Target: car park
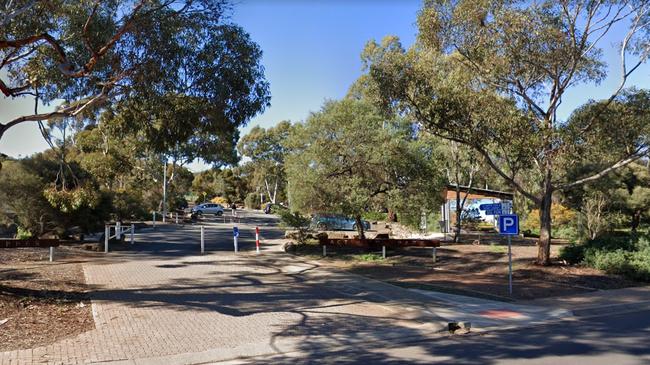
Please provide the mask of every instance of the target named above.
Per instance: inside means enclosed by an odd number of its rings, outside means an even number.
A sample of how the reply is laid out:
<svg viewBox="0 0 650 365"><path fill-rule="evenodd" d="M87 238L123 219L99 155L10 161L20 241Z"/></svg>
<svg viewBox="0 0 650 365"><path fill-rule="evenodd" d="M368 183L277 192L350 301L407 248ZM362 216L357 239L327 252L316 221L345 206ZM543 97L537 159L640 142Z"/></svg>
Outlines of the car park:
<svg viewBox="0 0 650 365"><path fill-rule="evenodd" d="M223 215L224 213L224 208L222 205L213 203L204 203L196 206L192 209L192 213L200 216L204 214L213 214L219 216Z"/></svg>
<svg viewBox="0 0 650 365"><path fill-rule="evenodd" d="M311 228L322 231L327 230L350 230L357 231L357 224L355 219L347 217L343 215L333 214L315 214L312 218L311 224ZM370 230L370 223L364 220L362 222L364 230Z"/></svg>

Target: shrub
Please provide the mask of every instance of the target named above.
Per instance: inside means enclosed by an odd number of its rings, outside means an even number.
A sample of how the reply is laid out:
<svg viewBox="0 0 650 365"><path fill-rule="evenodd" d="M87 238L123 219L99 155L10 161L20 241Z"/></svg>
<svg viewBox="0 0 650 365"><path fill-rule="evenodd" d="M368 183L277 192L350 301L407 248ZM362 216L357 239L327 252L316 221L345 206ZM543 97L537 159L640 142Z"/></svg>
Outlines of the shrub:
<svg viewBox="0 0 650 365"><path fill-rule="evenodd" d="M259 194L253 192L248 194L247 195L244 202L246 207L250 209L260 209L260 203Z"/></svg>
<svg viewBox="0 0 650 365"><path fill-rule="evenodd" d="M560 204L553 204L551 209L552 231L552 237L572 239L578 236L575 229L575 225L577 220L577 212ZM539 231L540 223L538 209L533 209L528 215L521 225L522 231L528 231L532 233Z"/></svg>
<svg viewBox="0 0 650 365"><path fill-rule="evenodd" d="M216 204L220 204L224 206L228 206L228 201L226 198L219 196L210 199L210 202Z"/></svg>
<svg viewBox="0 0 650 365"><path fill-rule="evenodd" d="M387 219L387 213L377 212L366 212L362 214L362 218L365 220L372 221L386 221Z"/></svg>
<svg viewBox="0 0 650 365"><path fill-rule="evenodd" d="M552 236L555 238L561 238L571 240L576 240L578 239L580 235L578 229L572 225L565 225L552 230Z"/></svg>
<svg viewBox="0 0 650 365"><path fill-rule="evenodd" d="M643 235L633 234L625 232L614 232L596 239L587 241L583 244L573 244L563 247L560 252L560 258L572 264L579 263L613 274L621 275L634 280L650 281L650 237Z"/></svg>
<svg viewBox="0 0 650 365"><path fill-rule="evenodd" d="M288 212L288 208L284 206L275 204L271 206L271 213L274 214L280 215L284 212Z"/></svg>
<svg viewBox="0 0 650 365"><path fill-rule="evenodd" d="M584 259L584 245L581 245L573 243L572 244L564 246L560 249L559 258L565 261L570 264L577 264L581 263Z"/></svg>
<svg viewBox="0 0 650 365"><path fill-rule="evenodd" d="M304 244L306 241L307 231L309 226L310 220L309 218L304 216L297 212L291 212L287 209L279 211L281 221L284 226L292 228L298 232L297 240L299 244Z"/></svg>
<svg viewBox="0 0 650 365"><path fill-rule="evenodd" d="M21 227L18 227L16 235L17 240L18 239L27 239L32 237L32 234L27 230Z"/></svg>
<svg viewBox="0 0 650 365"><path fill-rule="evenodd" d="M622 275L630 279L645 281L650 281L650 250L634 251L633 252L620 250L610 252L595 250L587 251L585 255L585 264L612 274L617 274Z"/></svg>

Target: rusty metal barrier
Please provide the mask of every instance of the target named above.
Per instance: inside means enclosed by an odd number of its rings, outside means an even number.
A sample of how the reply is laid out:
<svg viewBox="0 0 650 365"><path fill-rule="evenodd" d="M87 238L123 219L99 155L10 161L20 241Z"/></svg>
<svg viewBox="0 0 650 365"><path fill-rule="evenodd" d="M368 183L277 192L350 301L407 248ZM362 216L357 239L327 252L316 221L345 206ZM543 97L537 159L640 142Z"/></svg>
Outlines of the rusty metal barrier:
<svg viewBox="0 0 650 365"><path fill-rule="evenodd" d="M12 248L35 247L57 247L60 245L60 241L57 239L43 239L32 238L28 239L0 239L0 248Z"/></svg>
<svg viewBox="0 0 650 365"><path fill-rule="evenodd" d="M322 245L348 247L368 248L385 246L389 248L412 247L440 247L441 244L439 240L423 239L388 239L384 238L374 239L360 239L356 238L352 239L332 239L324 237L319 237L319 243Z"/></svg>

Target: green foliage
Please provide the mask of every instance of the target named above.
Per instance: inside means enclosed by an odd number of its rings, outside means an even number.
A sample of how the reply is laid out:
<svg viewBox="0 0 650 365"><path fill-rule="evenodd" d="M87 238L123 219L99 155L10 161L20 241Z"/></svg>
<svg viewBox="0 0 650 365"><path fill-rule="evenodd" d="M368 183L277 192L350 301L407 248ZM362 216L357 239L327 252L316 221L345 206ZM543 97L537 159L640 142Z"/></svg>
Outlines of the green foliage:
<svg viewBox="0 0 650 365"><path fill-rule="evenodd" d="M96 190L90 188L82 187L75 188L74 190L60 190L54 187L44 189L43 194L47 201L56 209L64 213L68 213L76 211L82 207L86 206L92 208L94 208L99 202L99 195Z"/></svg>
<svg viewBox="0 0 650 365"><path fill-rule="evenodd" d="M587 254L584 261L586 265L599 269L612 274L622 275L630 279L645 281L650 281L650 248L644 250L631 252L622 250L618 250L609 252L601 251L594 251Z"/></svg>
<svg viewBox="0 0 650 365"><path fill-rule="evenodd" d="M554 204L551 209L552 228L551 233L553 237L557 238L574 239L578 238L578 216L577 212L567 207L560 204ZM521 226L522 231L528 232L532 234L539 234L540 219L539 218L539 209L533 209L528 214Z"/></svg>
<svg viewBox="0 0 650 365"><path fill-rule="evenodd" d="M493 253L499 254L503 254L507 253L507 247L506 247L502 245L497 245L493 243L491 243L489 249L490 252Z"/></svg>
<svg viewBox="0 0 650 365"><path fill-rule="evenodd" d="M97 192L92 192L92 206L84 203L87 198L74 192L65 192L57 197L64 196L62 203L53 205L46 198L45 192L52 189L50 183L45 179L58 170L58 164L44 164L47 158L46 154L38 154L27 160L3 162L3 168L0 172L0 204L3 220L14 223L34 236L39 236L50 233L60 236L64 236L67 229L76 226L85 231L89 231L103 225L110 212L110 203L105 194ZM54 171L48 170L47 166L53 167ZM46 168L37 170L37 167Z"/></svg>
<svg viewBox="0 0 650 365"><path fill-rule="evenodd" d="M383 261L383 256L379 254L371 253L364 253L366 254L361 254L357 256L358 261L373 262Z"/></svg>
<svg viewBox="0 0 650 365"><path fill-rule="evenodd" d="M387 219L387 213L377 212L369 211L371 212L364 212L361 217L365 220L370 221L386 221Z"/></svg>
<svg viewBox="0 0 650 365"><path fill-rule="evenodd" d="M286 227L294 228L295 229L308 228L310 221L309 217L304 216L297 212L292 212L287 209L282 209L278 211L281 221Z"/></svg>
<svg viewBox="0 0 650 365"><path fill-rule="evenodd" d="M255 193L248 193L246 197L244 202L246 207L249 209L260 209L260 205L259 194Z"/></svg>
<svg viewBox="0 0 650 365"><path fill-rule="evenodd" d="M280 205L272 205L271 208L271 212L272 214L281 215L282 212L288 211L288 208L285 207Z"/></svg>
<svg viewBox="0 0 650 365"><path fill-rule="evenodd" d="M618 274L634 280L650 281L650 236L620 232L606 235L594 240L590 240L583 244L573 244L563 247L560 252L560 258L572 264L579 263L613 274Z"/></svg>
<svg viewBox="0 0 650 365"><path fill-rule="evenodd" d="M278 212L279 213L282 224L295 230L298 232L298 237L297 239L299 244L306 244L306 234L309 227L310 221L309 217L305 217L298 212L292 212L287 209L283 209Z"/></svg>
<svg viewBox="0 0 650 365"><path fill-rule="evenodd" d="M287 157L285 168L289 179L292 208L305 212L320 212L337 213L358 218L368 210L389 208L401 212L405 212L434 204L440 199L439 190L442 184L438 171L436 150L425 140L415 133L413 124L398 118L388 119L366 101L347 99L326 103L320 112L312 114L305 123L296 125L289 138L290 153Z"/></svg>
<svg viewBox="0 0 650 365"><path fill-rule="evenodd" d="M32 237L32 233L25 229L21 227L18 227L16 235L17 240L18 239L27 239Z"/></svg>
<svg viewBox="0 0 650 365"><path fill-rule="evenodd" d="M406 51L396 37L387 37L380 43L369 41L362 55L369 75L377 86L381 107L409 115L432 134L469 146L481 155L492 169L511 186L542 210L538 262L546 264L550 259L550 210L554 191L561 191L599 178L606 169L621 167L624 163L647 154L650 138L649 112L650 95L648 91L614 89L612 97L604 101L585 100L584 106L576 109L568 120L563 120L557 110L567 92L579 84L596 85L607 76L608 70L600 46L616 34L621 41L630 30L621 53L643 64L649 55L639 56L638 51L648 46L648 37L637 26L636 11L644 13L646 4L636 3L627 9L628 4L617 2L602 2L588 5L581 1L567 3L547 0L524 6L518 2L502 1L479 2L472 0L450 1L426 0L418 18L418 42ZM616 14L624 14L627 23L624 29L614 31L612 25L622 20ZM584 164L591 164L591 170L573 173ZM592 32L594 23L599 23L601 32Z"/></svg>
<svg viewBox="0 0 650 365"><path fill-rule="evenodd" d="M246 135L242 137L237 147L240 154L250 159L242 168L247 171L248 182L250 190L255 191L264 192L266 196L266 200L274 204L280 201L286 201L286 176L284 168L284 160L287 153L286 141L292 128L290 121L281 121L276 126L266 129L256 126Z"/></svg>
<svg viewBox="0 0 650 365"><path fill-rule="evenodd" d="M79 125L95 124L98 108L107 106L109 117L102 116L103 121L114 126L121 132L130 132L145 141L151 152L170 153L178 160L190 161L198 157L212 164L236 163L234 148L238 135L238 128L267 106L270 98L269 90L260 61L262 52L242 28L225 19L229 3L225 0L212 0L134 3L130 1L116 0L95 2L63 0L54 5L41 1L26 2L20 1L10 2L6 11L8 23L0 26L0 38L17 41L0 47L0 58L5 60L0 68L7 76L8 96L16 96L26 91L38 95L40 100L49 103L59 99L67 102L56 112L65 117L75 116ZM6 129L0 128L0 138Z"/></svg>
<svg viewBox="0 0 650 365"><path fill-rule="evenodd" d="M574 242L570 244L560 248L559 258L565 261L570 264L576 264L580 263L584 260L584 256L585 246L582 244L577 244Z"/></svg>

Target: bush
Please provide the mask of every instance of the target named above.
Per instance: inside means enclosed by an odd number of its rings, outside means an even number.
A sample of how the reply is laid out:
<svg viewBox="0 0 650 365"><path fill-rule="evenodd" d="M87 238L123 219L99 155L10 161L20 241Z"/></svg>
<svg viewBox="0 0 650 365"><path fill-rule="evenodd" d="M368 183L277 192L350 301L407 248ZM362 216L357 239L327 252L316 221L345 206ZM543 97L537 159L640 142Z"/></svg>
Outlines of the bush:
<svg viewBox="0 0 650 365"><path fill-rule="evenodd" d="M565 226L561 226L556 229L552 229L551 235L555 238L560 238L570 240L576 240L579 238L580 234L578 230L575 226L569 225L563 225Z"/></svg>
<svg viewBox="0 0 650 365"><path fill-rule="evenodd" d="M370 221L386 221L387 219L387 213L379 212L366 212L362 214L362 218L365 220Z"/></svg>
<svg viewBox="0 0 650 365"><path fill-rule="evenodd" d="M220 204L224 206L228 206L229 204L229 203L227 199L223 197L218 196L211 199L210 198L210 202L216 204Z"/></svg>
<svg viewBox="0 0 650 365"><path fill-rule="evenodd" d="M274 203L271 207L271 212L272 214L281 215L284 213L282 212L287 212L289 211L287 207L281 205L275 204Z"/></svg>
<svg viewBox="0 0 650 365"><path fill-rule="evenodd" d="M284 226L292 228L298 232L297 240L300 245L306 243L307 231L311 220L297 212L290 212L287 208L279 212L281 221Z"/></svg>
<svg viewBox="0 0 650 365"><path fill-rule="evenodd" d="M630 279L646 281L650 281L650 250L634 251L633 252L620 250L609 252L596 250L586 251L584 263L591 267L602 270L608 273L622 275Z"/></svg>
<svg viewBox="0 0 650 365"><path fill-rule="evenodd" d="M559 258L565 261L570 264L577 264L581 263L584 259L584 245L580 245L573 243L572 244L565 246L561 248L559 254Z"/></svg>
<svg viewBox="0 0 650 365"><path fill-rule="evenodd" d="M560 258L572 264L579 263L613 274L621 275L634 280L650 281L650 237L643 235L633 234L625 232L615 232L587 242L583 244L571 244L561 249L560 254Z"/></svg>
<svg viewBox="0 0 650 365"><path fill-rule="evenodd" d="M32 234L27 230L21 227L18 227L16 235L17 240L18 239L27 239L32 237Z"/></svg>
<svg viewBox="0 0 650 365"><path fill-rule="evenodd" d="M255 193L248 193L246 197L244 202L246 207L249 209L260 209L260 203L259 194Z"/></svg>
<svg viewBox="0 0 650 365"><path fill-rule="evenodd" d="M575 228L578 216L576 211L559 204L553 204L551 209L552 231L551 233L553 237L558 238L575 239L578 235L577 231ZM523 221L520 229L525 232L527 231L538 235L540 226L539 213L539 209L533 209Z"/></svg>

